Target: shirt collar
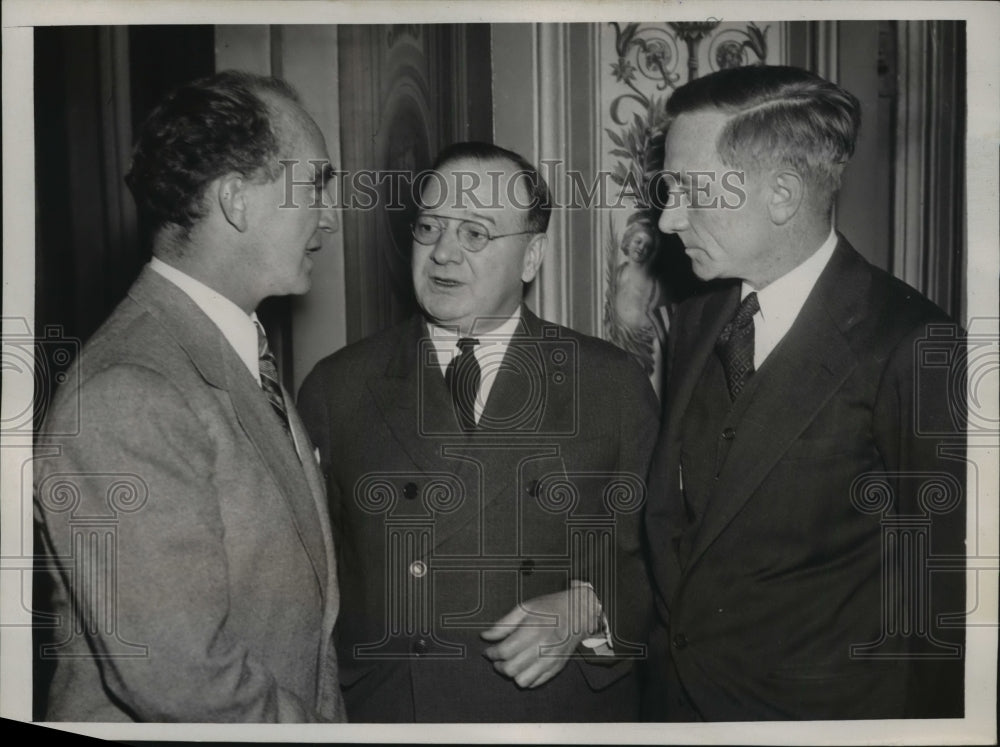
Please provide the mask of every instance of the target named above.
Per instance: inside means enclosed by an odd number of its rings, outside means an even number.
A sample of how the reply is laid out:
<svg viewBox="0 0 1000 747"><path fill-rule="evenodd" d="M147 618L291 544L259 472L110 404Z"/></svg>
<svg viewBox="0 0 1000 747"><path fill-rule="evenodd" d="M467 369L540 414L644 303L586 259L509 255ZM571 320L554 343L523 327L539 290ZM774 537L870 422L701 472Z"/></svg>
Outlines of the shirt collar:
<svg viewBox="0 0 1000 747"><path fill-rule="evenodd" d="M489 347L493 353L504 352L495 348L499 347L505 349L509 344L519 325L521 318L521 309L519 305L511 316L494 329L488 332L475 334L475 338L481 343L474 349L478 359L485 348ZM428 335L434 346L440 367L444 370L459 351L457 346L460 336L456 328L443 327L427 321Z"/></svg>
<svg viewBox="0 0 1000 747"><path fill-rule="evenodd" d="M832 227L830 233L824 242L809 258L787 273L756 292L760 308L759 315L769 323L779 323L783 320L788 320L788 327L794 321L823 270L831 258L837 243L837 235ZM745 280L741 287L741 300L746 298L754 290Z"/></svg>
<svg viewBox="0 0 1000 747"><path fill-rule="evenodd" d="M259 380L258 338L256 329L257 317L255 312L249 316L230 300L196 279L154 256L149 263L150 268L182 290L209 318L219 329L225 338L254 377Z"/></svg>

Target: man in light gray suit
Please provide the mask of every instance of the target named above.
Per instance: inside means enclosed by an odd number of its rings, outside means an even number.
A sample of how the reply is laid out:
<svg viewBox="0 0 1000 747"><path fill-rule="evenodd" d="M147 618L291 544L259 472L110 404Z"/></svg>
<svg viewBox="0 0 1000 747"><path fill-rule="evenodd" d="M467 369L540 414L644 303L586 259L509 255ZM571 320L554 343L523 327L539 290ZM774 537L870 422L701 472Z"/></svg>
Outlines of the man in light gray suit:
<svg viewBox="0 0 1000 747"><path fill-rule="evenodd" d="M70 385L58 392L37 444L34 503L55 585L53 608L60 629L41 655L57 660L46 719L76 721L303 722L344 720L332 635L339 602L332 537L314 451L286 391L279 385L275 362L254 310L266 296L306 293L310 285L311 253L321 248L322 234L338 228L325 183L330 171L324 138L289 86L274 79L227 71L181 87L155 109L140 133L127 179L140 211L153 229L153 258L110 318L82 350Z"/></svg>

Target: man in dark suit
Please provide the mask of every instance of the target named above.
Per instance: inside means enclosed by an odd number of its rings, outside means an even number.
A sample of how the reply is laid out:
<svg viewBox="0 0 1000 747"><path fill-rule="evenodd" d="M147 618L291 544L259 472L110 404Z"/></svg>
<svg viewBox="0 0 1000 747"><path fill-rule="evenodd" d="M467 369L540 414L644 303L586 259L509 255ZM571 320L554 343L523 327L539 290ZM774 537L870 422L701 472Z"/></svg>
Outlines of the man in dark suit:
<svg viewBox="0 0 1000 747"><path fill-rule="evenodd" d="M842 169L853 151L860 120L859 103L850 93L806 71L784 67L749 67L711 74L677 89L669 101L663 177L670 189L659 227L680 237L699 279L720 281L680 307L672 330L666 416L651 466L645 528L655 586L656 622L652 633L645 717L656 720L830 719L961 716L963 699L962 653L964 493L960 332L940 309L901 282L869 264L832 227L832 207ZM943 561L952 569L931 573L932 561Z"/></svg>
<svg viewBox="0 0 1000 747"><path fill-rule="evenodd" d="M41 656L57 660L46 719L62 721L306 722L344 720L332 633L338 607L335 557L322 480L312 447L286 391L279 385L275 363L254 310L266 296L305 293L310 286L311 255L336 225L321 167L328 159L324 138L287 83L229 71L178 88L154 111L140 133L127 181L153 232L153 258L113 314L82 350L70 380L80 385L59 390L38 442L34 503L55 583L54 610L61 628Z"/></svg>
<svg viewBox="0 0 1000 747"><path fill-rule="evenodd" d="M643 479L657 426L657 402L637 363L611 345L539 319L522 304L524 286L535 278L544 257L550 202L546 184L531 164L516 154L489 144L462 142L443 151L422 188L419 214L413 226L413 283L423 314L323 359L303 384L298 403L327 475L335 526L342 532L340 574L343 605L336 633L347 712L352 721L516 722L636 720L639 697L634 670L641 615L631 609L646 581L639 549L638 518L644 495Z"/></svg>

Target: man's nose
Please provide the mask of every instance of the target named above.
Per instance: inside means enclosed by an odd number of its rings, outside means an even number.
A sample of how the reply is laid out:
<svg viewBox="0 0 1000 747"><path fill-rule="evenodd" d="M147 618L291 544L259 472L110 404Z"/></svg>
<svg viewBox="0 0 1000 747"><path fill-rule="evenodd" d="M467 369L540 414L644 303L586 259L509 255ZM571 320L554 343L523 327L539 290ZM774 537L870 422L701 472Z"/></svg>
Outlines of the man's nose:
<svg viewBox="0 0 1000 747"><path fill-rule="evenodd" d="M658 228L664 233L677 233L688 228L687 214L687 210L680 200L672 195L662 212L658 222Z"/></svg>
<svg viewBox="0 0 1000 747"><path fill-rule="evenodd" d="M332 197L328 188L324 188L323 193L323 199L319 223L318 228L327 233L333 233L339 230L340 226L339 212Z"/></svg>
<svg viewBox="0 0 1000 747"><path fill-rule="evenodd" d="M458 226L453 222L449 222L433 246L430 256L433 261L439 264L455 263L461 262L464 257L464 251L459 242L458 237Z"/></svg>

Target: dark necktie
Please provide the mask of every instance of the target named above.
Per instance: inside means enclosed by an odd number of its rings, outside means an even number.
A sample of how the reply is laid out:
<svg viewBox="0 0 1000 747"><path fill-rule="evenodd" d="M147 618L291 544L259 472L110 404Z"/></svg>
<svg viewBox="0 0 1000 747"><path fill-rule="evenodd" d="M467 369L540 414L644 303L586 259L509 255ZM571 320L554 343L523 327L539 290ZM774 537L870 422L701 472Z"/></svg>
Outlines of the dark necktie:
<svg viewBox="0 0 1000 747"><path fill-rule="evenodd" d="M753 317L759 310L759 303L755 292L751 292L743 301L732 319L723 329L716 343L715 349L722 363L731 400L735 400L745 386L749 378L754 372L754 332Z"/></svg>
<svg viewBox="0 0 1000 747"><path fill-rule="evenodd" d="M459 354L453 358L446 371L445 380L452 397L456 413L462 430L469 431L476 429L474 406L481 380L481 369L474 353L475 348L480 342L474 338L460 338L458 342Z"/></svg>
<svg viewBox="0 0 1000 747"><path fill-rule="evenodd" d="M275 358L269 348L265 332L259 323L255 323L258 339L258 347L259 369L261 387L272 407L279 418L286 432L290 434L290 429L287 411L279 383Z"/></svg>

